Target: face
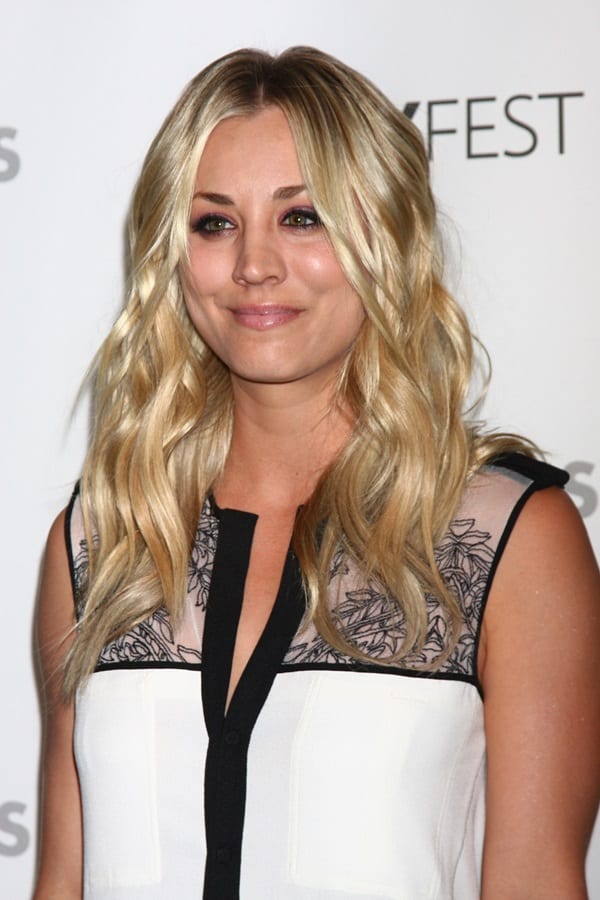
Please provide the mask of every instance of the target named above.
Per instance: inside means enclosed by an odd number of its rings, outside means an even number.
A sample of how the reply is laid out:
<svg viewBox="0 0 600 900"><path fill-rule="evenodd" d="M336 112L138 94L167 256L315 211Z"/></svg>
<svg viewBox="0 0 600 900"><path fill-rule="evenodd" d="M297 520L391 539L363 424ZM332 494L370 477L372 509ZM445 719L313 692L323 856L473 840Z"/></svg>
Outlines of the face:
<svg viewBox="0 0 600 900"><path fill-rule="evenodd" d="M254 115L223 120L210 135L199 165L191 214L189 245L190 265L181 272L186 306L199 334L230 370L235 381L240 379L257 384L281 384L304 381L315 390L333 381L365 318L361 301L346 280L304 186L293 139L286 117L279 108L269 107Z"/></svg>

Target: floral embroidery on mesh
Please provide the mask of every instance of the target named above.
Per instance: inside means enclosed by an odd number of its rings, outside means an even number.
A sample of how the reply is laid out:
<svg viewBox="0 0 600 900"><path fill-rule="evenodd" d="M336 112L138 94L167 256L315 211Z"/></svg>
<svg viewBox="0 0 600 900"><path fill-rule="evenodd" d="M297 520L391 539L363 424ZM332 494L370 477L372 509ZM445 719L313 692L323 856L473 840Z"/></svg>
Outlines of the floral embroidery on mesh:
<svg viewBox="0 0 600 900"><path fill-rule="evenodd" d="M450 657L439 666L439 671L470 675L474 672L476 636L488 580L494 556L490 534L476 529L474 518L453 521L445 537L436 549L436 559L442 575L457 599L464 616L464 624L456 646ZM334 610L337 623L348 640L376 662L399 652L405 636L405 623L401 608L371 584L357 587L350 565L338 555L332 569L331 584L340 599ZM310 625L306 630L299 634L285 655L284 664L357 664L355 660L330 646ZM429 624L426 640L420 653L405 657L398 668L417 668L434 663L446 646L448 626L445 614L436 598L428 595L426 599Z"/></svg>
<svg viewBox="0 0 600 900"><path fill-rule="evenodd" d="M138 663L151 662L176 662L198 664L201 660L200 652L177 643L168 613L163 607L142 622L132 628L129 632L110 642L104 647L98 659L98 666L115 663L132 662Z"/></svg>
<svg viewBox="0 0 600 900"><path fill-rule="evenodd" d="M200 608L204 613L206 609L212 576L213 567L218 535L218 521L212 512L209 499L204 505L200 519L188 567L188 595L193 601L195 606Z"/></svg>
<svg viewBox="0 0 600 900"><path fill-rule="evenodd" d="M199 664L201 660L201 651L178 642L167 609L161 608L124 634L106 645L99 656L97 666L125 663L171 662L187 664ZM205 612L218 533L218 522L211 511L209 501L205 501L188 567L188 601ZM81 540L73 567L77 613L81 615L84 597L89 557L86 540Z"/></svg>
<svg viewBox="0 0 600 900"><path fill-rule="evenodd" d="M72 571L76 614L77 619L80 619L83 612L83 608L85 600L85 594L87 586L87 580L89 556L86 539L79 542L79 549L73 561Z"/></svg>
<svg viewBox="0 0 600 900"><path fill-rule="evenodd" d="M464 616L463 628L451 656L439 666L439 671L471 676L474 672L476 637L487 585L494 557L490 533L475 528L475 519L469 518L454 521L435 552L440 572L457 599ZM399 652L405 635L405 623L401 608L382 593L374 583L364 584L340 551L334 559L330 579L333 594L341 598L334 611L337 623L347 638L376 663ZM106 645L97 661L99 666L118 663L173 662L198 664L201 660L201 651L178 644L167 610L161 609L122 636ZM202 511L189 563L188 578L188 601L202 612L206 611L218 535L218 522L207 499ZM363 666L360 662L332 647L316 632L312 625L297 634L283 660L283 665L338 664L348 666ZM429 625L426 641L420 653L405 657L399 668L418 668L432 663L443 652L447 637L447 620L436 597L426 596ZM73 566L77 605L80 612L85 587L88 557L86 542L82 540Z"/></svg>

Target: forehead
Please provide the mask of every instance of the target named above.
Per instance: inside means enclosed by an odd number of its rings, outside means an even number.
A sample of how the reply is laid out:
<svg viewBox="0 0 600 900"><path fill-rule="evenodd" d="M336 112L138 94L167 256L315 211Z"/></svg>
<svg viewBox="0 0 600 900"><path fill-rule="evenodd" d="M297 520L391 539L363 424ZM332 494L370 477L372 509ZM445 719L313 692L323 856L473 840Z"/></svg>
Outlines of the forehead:
<svg viewBox="0 0 600 900"><path fill-rule="evenodd" d="M293 177L295 184L301 176L295 142L287 119L280 107L270 106L250 115L230 117L220 122L210 134L200 160L196 179L197 185L207 180L225 177L250 181L259 177L263 180L267 175L272 179Z"/></svg>

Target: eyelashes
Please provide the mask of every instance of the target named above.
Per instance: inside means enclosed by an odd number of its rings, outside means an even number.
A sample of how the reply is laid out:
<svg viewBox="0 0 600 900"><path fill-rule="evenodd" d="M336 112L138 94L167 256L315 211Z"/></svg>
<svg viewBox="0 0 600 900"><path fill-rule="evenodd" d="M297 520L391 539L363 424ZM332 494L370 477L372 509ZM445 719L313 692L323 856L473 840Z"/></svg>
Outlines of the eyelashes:
<svg viewBox="0 0 600 900"><path fill-rule="evenodd" d="M301 229L313 229L321 226L321 221L313 207L305 207L291 210L285 214L280 223L286 227Z"/></svg>
<svg viewBox="0 0 600 900"><path fill-rule="evenodd" d="M299 207L287 211L280 219L280 223L283 227L300 232L310 231L321 227L321 220L313 207ZM210 213L201 216L191 224L191 231L206 237L214 237L235 229L237 225L224 215L214 213Z"/></svg>
<svg viewBox="0 0 600 900"><path fill-rule="evenodd" d="M235 227L231 221L222 215L212 214L208 214L202 216L192 224L192 231L207 236L211 236L220 234Z"/></svg>

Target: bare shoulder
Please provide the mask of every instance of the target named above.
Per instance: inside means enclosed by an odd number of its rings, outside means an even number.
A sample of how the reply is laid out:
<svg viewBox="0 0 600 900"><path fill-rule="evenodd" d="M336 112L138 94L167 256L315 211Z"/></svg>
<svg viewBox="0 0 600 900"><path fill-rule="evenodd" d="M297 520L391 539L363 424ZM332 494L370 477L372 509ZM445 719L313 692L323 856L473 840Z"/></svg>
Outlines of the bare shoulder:
<svg viewBox="0 0 600 900"><path fill-rule="evenodd" d="M55 519L50 529L45 550L37 614L37 623L38 645L43 678L46 686L54 680L54 676L68 648L69 638L73 631L75 623L75 610L65 532L67 512L66 508Z"/></svg>
<svg viewBox="0 0 600 900"><path fill-rule="evenodd" d="M56 517L50 528L45 549L43 575L43 585L57 578L62 580L66 576L70 579L66 540L67 508L65 508Z"/></svg>
<svg viewBox="0 0 600 900"><path fill-rule="evenodd" d="M484 619L484 629L487 642L497 630L511 630L511 623L534 616L540 623L550 616L569 617L572 627L576 625L575 614L580 613L587 620L600 621L600 572L584 524L573 502L561 488L551 487L535 493L528 499L518 517L495 575Z"/></svg>
<svg viewBox="0 0 600 900"><path fill-rule="evenodd" d="M600 641L600 572L583 521L568 495L560 488L551 487L535 493L527 500L516 522L496 572L483 622L481 655L479 661L481 681L485 692L494 687L496 677L506 678L505 663L525 673L537 666L567 671L571 656L576 672L600 679L600 654L595 652L594 641Z"/></svg>
<svg viewBox="0 0 600 900"><path fill-rule="evenodd" d="M507 553L508 565L514 562L518 555L528 555L533 552L553 557L557 549L561 551L555 559L555 564L560 564L561 559L569 559L571 553L580 558L582 562L587 561L592 564L592 568L597 568L585 526L577 509L567 493L559 487L548 487L533 494L527 501L517 520Z"/></svg>
<svg viewBox="0 0 600 900"><path fill-rule="evenodd" d="M584 860L600 792L600 574L583 522L569 497L560 488L548 487L532 495L521 510L504 551L493 582L484 619L479 667L483 691L488 758L487 823L482 897L507 898L536 897L565 900L586 898Z"/></svg>

